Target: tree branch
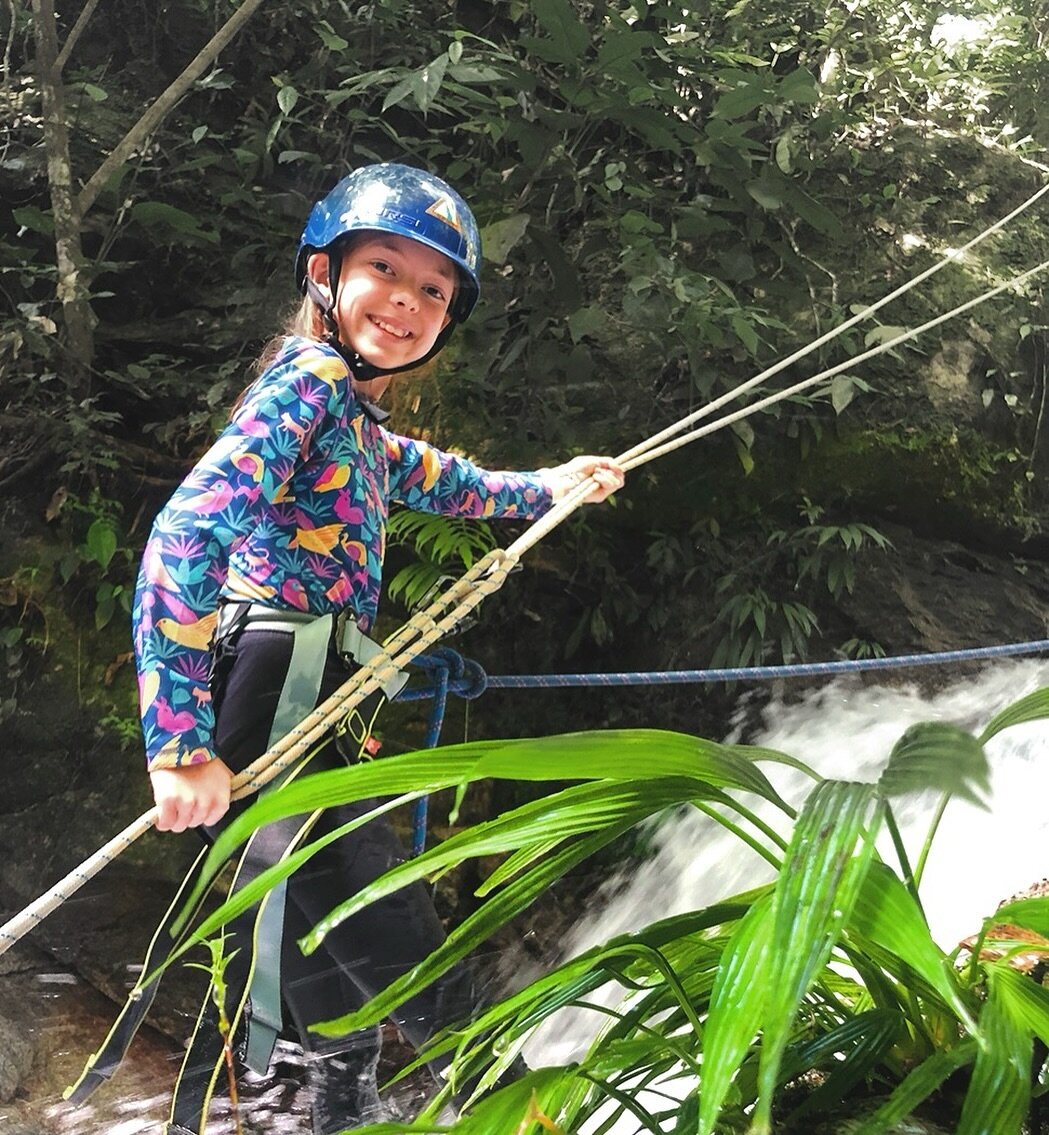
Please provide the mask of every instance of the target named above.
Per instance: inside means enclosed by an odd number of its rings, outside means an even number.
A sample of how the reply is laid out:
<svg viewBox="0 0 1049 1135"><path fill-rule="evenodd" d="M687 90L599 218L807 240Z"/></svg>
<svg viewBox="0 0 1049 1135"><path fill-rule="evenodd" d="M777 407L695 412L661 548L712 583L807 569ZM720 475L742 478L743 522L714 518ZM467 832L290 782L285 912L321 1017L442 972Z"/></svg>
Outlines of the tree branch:
<svg viewBox="0 0 1049 1135"><path fill-rule="evenodd" d="M95 202L105 183L151 135L157 126L211 64L265 0L243 0L240 6L183 71L148 108L101 164L81 190L78 199L79 215L84 216Z"/></svg>
<svg viewBox="0 0 1049 1135"><path fill-rule="evenodd" d="M56 76L62 72L81 34L98 4L98 0L87 0L66 40L59 53L55 62L55 70Z"/></svg>

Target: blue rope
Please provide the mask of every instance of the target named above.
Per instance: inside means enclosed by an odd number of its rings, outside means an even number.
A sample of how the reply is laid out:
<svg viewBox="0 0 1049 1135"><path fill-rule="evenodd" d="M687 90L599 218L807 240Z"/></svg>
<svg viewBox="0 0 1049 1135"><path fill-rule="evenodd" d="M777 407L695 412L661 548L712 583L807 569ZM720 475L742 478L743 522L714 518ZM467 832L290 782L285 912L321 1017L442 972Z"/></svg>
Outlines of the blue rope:
<svg viewBox="0 0 1049 1135"><path fill-rule="evenodd" d="M433 684L404 688L397 697L398 701L433 700L425 743L426 748L436 747L440 737L449 692L471 701L489 689L496 689L695 684L722 681L752 681L913 667L1034 654L1049 651L1049 639L1031 642L890 657L767 666L652 672L622 672L489 676L478 663L449 648L439 648L429 655L419 655L413 662L428 674ZM414 804L412 854L417 857L425 848L428 806L427 798L422 798Z"/></svg>
<svg viewBox="0 0 1049 1135"><path fill-rule="evenodd" d="M488 688L510 688L681 684L723 681L751 681L878 670L941 664L1038 653L1049 651L1049 639L1034 642L901 656L753 667L655 672L614 672L610 673L490 676L487 680Z"/></svg>
<svg viewBox="0 0 1049 1135"><path fill-rule="evenodd" d="M396 700L404 701L419 700L424 697L433 699L424 748L434 748L438 743L443 726L448 694L452 679L461 684L466 666L465 660L454 650L439 648L430 655L419 655L413 662L431 675L432 685L414 690L403 689ZM428 813L428 797L423 797L416 801L413 811L411 855L418 856L425 849Z"/></svg>

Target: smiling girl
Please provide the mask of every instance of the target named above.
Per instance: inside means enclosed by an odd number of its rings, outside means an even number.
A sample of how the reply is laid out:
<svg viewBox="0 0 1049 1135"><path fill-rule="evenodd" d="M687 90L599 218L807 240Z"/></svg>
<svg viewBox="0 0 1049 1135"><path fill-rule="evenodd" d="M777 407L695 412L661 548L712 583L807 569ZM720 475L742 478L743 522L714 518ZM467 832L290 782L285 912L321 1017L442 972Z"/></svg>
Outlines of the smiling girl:
<svg viewBox="0 0 1049 1135"><path fill-rule="evenodd" d="M621 469L609 458L587 456L538 472L494 472L388 429L375 402L395 376L434 357L475 307L479 291L480 239L474 218L459 194L442 180L412 167L389 163L357 169L314 207L300 242L294 273L304 299L291 332L274 340L226 428L157 517L143 558L133 615L145 748L162 831L201 827L211 837L230 812L230 781L366 660L379 599L386 524L391 503L448 516L535 518L587 476L597 483L588 500L601 501L624 482ZM427 890L420 884L367 908L326 937L323 950L307 959L294 946L295 938L345 898L406 857L387 821L375 820L335 842L290 880L283 905L269 901L268 923L233 926L227 980L240 997L231 1007L245 1061L264 1071L280 1029L282 1003L309 1060L315 1135L327 1135L382 1117L374 1080L377 1033L320 1041L307 1025L346 1012L424 959L444 938ZM206 1002L176 1089L168 1132L200 1132L218 1076L221 1042ZM479 1004L469 966L464 965L393 1014L401 1033L415 1046ZM356 710L341 737L310 758L309 771L335 767L369 749L376 703ZM297 827L275 825L255 835L237 883L279 858L301 835ZM321 836L370 809L372 801L324 812L310 835ZM252 955L255 940L263 944L271 969Z"/></svg>

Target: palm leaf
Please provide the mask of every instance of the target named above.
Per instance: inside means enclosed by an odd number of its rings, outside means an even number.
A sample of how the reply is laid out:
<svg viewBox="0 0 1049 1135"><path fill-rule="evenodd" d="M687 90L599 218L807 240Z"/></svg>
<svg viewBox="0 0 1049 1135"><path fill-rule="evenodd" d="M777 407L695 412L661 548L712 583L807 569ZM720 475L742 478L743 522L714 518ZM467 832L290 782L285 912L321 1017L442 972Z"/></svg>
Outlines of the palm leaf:
<svg viewBox="0 0 1049 1135"><path fill-rule="evenodd" d="M1049 716L1049 686L1035 691L1018 700L997 714L985 728L979 739L981 743L985 743L992 737L1004 729L1015 725L1043 719Z"/></svg>
<svg viewBox="0 0 1049 1135"><path fill-rule="evenodd" d="M868 827L871 811L877 800L874 785L825 780L809 795L799 815L773 897L773 929L769 946L771 961L767 973L770 988L760 1057L759 1088L752 1129L760 1133L770 1130L772 1103L780 1075L780 1064L801 1002L819 970L827 963L841 929L850 914L873 855L875 825Z"/></svg>
<svg viewBox="0 0 1049 1135"><path fill-rule="evenodd" d="M738 925L723 954L714 984L703 1042L704 1057L698 1128L699 1135L710 1135L714 1130L728 1094L731 1083L758 1032L764 1016L769 992L770 945L773 927L772 894L753 905Z"/></svg>
<svg viewBox="0 0 1049 1135"><path fill-rule="evenodd" d="M1015 1020L1003 1002L999 972L989 971L989 995L979 1018L984 1041L977 1052L956 1135L1021 1135L1030 1104L1033 1043L1031 1031Z"/></svg>
<svg viewBox="0 0 1049 1135"><path fill-rule="evenodd" d="M219 836L204 865L200 882L183 907L189 911L225 862L256 828L283 818L353 801L410 792L428 793L488 778L536 781L595 780L633 780L641 768L649 779L674 776L692 777L714 786L752 792L787 811L787 806L755 764L741 755L739 747L730 747L683 734L657 730L614 730L585 732L545 738L474 742L394 756L337 770L303 775L256 801Z"/></svg>
<svg viewBox="0 0 1049 1135"><path fill-rule="evenodd" d="M879 781L880 791L889 798L915 791L932 790L969 800L975 804L985 806L982 796L990 792L990 770L982 744L966 731L952 724L941 722L920 722L909 727L894 747Z"/></svg>
<svg viewBox="0 0 1049 1135"><path fill-rule="evenodd" d="M1004 963L993 967L993 982L997 991L1003 1011L1017 1027L1038 1037L1044 1045L1049 1046L1049 990Z"/></svg>
<svg viewBox="0 0 1049 1135"><path fill-rule="evenodd" d="M885 1135L892 1131L922 1103L936 1092L951 1075L972 1062L977 1051L976 1041L966 1039L955 1048L937 1051L908 1073L902 1082L894 1089L889 1098L859 1124L852 1135Z"/></svg>
<svg viewBox="0 0 1049 1135"><path fill-rule="evenodd" d="M870 953L872 944L898 959L925 981L962 1020L971 1033L976 1034L976 1024L961 990L956 973L931 937L928 924L907 888L884 864L876 862L871 865L847 924L846 933L860 951Z"/></svg>

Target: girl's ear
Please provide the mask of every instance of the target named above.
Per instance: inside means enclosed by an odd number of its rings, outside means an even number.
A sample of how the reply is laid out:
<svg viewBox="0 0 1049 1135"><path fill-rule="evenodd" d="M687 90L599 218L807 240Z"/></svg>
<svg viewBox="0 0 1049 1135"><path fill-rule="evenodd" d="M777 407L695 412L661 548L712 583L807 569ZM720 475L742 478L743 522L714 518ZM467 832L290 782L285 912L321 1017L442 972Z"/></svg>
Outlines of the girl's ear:
<svg viewBox="0 0 1049 1135"><path fill-rule="evenodd" d="M330 303L331 298L329 284L329 258L327 252L314 252L307 258L307 276L318 288Z"/></svg>

